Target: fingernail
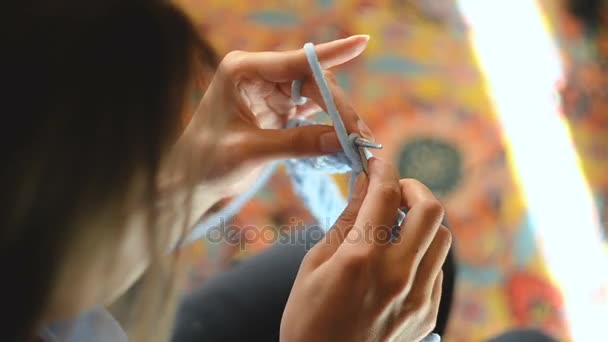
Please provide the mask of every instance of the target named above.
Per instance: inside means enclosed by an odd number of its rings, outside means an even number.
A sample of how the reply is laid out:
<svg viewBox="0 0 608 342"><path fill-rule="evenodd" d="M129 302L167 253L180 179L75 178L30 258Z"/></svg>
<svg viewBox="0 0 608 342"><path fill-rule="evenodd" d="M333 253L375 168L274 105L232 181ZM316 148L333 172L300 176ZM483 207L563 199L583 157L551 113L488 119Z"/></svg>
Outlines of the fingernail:
<svg viewBox="0 0 608 342"><path fill-rule="evenodd" d="M358 120L357 125L358 130L362 137L370 141L375 142L375 139L371 131L367 125L361 120Z"/></svg>
<svg viewBox="0 0 608 342"><path fill-rule="evenodd" d="M382 160L376 157L371 157L373 158L368 159L368 167L370 175L370 177L373 177L376 173L380 171L382 167Z"/></svg>
<svg viewBox="0 0 608 342"><path fill-rule="evenodd" d="M366 34L360 34L358 35L354 35L351 37L356 38L360 38L365 39L366 42L370 40L370 36Z"/></svg>
<svg viewBox="0 0 608 342"><path fill-rule="evenodd" d="M320 144L321 152L326 153L332 153L341 152L342 148L335 132L331 131L331 132L322 133L320 137Z"/></svg>

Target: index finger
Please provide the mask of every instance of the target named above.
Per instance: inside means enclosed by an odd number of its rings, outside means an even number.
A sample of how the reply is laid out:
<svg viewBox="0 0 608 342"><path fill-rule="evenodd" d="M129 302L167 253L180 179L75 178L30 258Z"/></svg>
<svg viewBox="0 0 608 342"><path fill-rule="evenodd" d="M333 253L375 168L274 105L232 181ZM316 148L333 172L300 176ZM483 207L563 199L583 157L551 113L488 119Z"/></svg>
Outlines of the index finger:
<svg viewBox="0 0 608 342"><path fill-rule="evenodd" d="M418 180L410 178L402 179L399 182L401 188L402 196L402 201L401 205L409 210L408 211L412 210L414 206L418 205L423 202L428 201L437 201L437 200L431 190Z"/></svg>
<svg viewBox="0 0 608 342"><path fill-rule="evenodd" d="M349 249L353 248L360 252L378 252L388 245L391 235L391 229L396 219L401 195L399 191L399 186L397 172L395 168L390 164L378 158L371 158L369 165L369 183L366 196L362 204L354 225L350 232L346 240L342 245L344 249Z"/></svg>
<svg viewBox="0 0 608 342"><path fill-rule="evenodd" d="M234 62L234 66L231 71L238 74L247 74L252 73L261 78L271 82L282 83L304 78L312 73L311 72L306 55L303 49L280 52L264 52L244 53L238 61ZM325 69L342 64L360 55L364 50L370 37L366 35L356 35L347 38L321 44L315 46L315 51L324 70Z"/></svg>
<svg viewBox="0 0 608 342"><path fill-rule="evenodd" d="M359 133L362 137L372 141L375 141L370 129L367 126L362 120L357 112L353 107L350 101L342 89L337 83L332 73L328 71L325 71L324 76L330 89L334 103L343 121L348 133ZM328 110L319 89L317 85L312 77L307 77L302 84L302 95L312 100L324 110Z"/></svg>
<svg viewBox="0 0 608 342"><path fill-rule="evenodd" d="M441 224L444 214L444 210L441 204L435 197L429 189L420 182L414 179L401 179L400 183L402 195L402 206L405 206L408 210L407 216L401 226L400 234L396 238L390 252L395 258L408 263L412 269L417 268L422 258L426 252L434 238Z"/></svg>

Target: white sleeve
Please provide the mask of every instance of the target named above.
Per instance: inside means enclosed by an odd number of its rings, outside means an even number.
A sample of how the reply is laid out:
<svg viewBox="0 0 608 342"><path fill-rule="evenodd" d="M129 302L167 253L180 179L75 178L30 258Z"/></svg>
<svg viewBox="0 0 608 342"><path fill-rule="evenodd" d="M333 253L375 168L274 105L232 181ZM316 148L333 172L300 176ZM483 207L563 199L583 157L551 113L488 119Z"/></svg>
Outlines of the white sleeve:
<svg viewBox="0 0 608 342"><path fill-rule="evenodd" d="M39 336L46 342L104 342L109 341L124 342L128 341L126 334L119 324L112 316L109 312L102 307L95 307L95 308L70 321L54 322L43 329Z"/></svg>

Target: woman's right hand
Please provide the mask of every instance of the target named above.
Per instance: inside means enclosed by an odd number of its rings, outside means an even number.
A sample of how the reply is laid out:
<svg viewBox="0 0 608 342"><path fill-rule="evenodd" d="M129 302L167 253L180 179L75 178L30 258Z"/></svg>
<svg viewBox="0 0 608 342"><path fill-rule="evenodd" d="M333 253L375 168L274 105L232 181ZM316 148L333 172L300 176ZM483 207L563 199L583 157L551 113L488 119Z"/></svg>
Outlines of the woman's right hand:
<svg viewBox="0 0 608 342"><path fill-rule="evenodd" d="M416 180L408 179L399 180L395 169L389 163L373 158L369 164L369 179L362 173L357 180L351 201L332 229L327 234L324 239L311 249L303 261L282 318L281 329L281 341L287 342L296 341L419 341L431 332L435 325L441 293L442 275L441 269L451 244L451 234L441 223L444 212L440 203L426 187ZM391 242L390 233L399 207L407 207L408 213L397 238Z"/></svg>

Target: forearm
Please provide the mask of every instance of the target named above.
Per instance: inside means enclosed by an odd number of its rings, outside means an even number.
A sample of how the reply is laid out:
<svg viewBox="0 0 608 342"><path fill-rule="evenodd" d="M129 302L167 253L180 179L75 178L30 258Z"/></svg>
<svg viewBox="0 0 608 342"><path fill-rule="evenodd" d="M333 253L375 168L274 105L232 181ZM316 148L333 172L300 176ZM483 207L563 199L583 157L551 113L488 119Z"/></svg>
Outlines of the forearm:
<svg viewBox="0 0 608 342"><path fill-rule="evenodd" d="M115 245L113 256L122 262L115 267L114 278L98 282L106 287L105 295L96 302L107 305L111 304L124 293L138 280L148 267L155 254L162 256L173 251L181 239L187 235L191 228L199 219L216 201L216 197L210 194L213 190L199 186L188 191L184 190L179 192L173 191L161 194L157 209L157 215L153 228L159 231L155 240L151 241L149 233L150 228L147 213L143 206L140 210L134 212L124 224L127 226L124 237L119 244Z"/></svg>
<svg viewBox="0 0 608 342"><path fill-rule="evenodd" d="M173 249L190 231L193 227L212 206L227 196L226 190L222 183L214 181L215 176L211 174L214 168L211 161L215 159L213 155L217 150L217 146L213 146L208 140L215 134L208 134L196 133L204 130L197 121L193 119L161 164L162 166L158 176L158 200L156 210L164 248L168 251Z"/></svg>
<svg viewBox="0 0 608 342"><path fill-rule="evenodd" d="M163 194L163 199L158 211L159 229L164 230L161 234L164 248L168 251L171 251L179 245L180 241L186 238L196 224L210 208L224 197L222 193L212 187L198 184L189 189L184 189Z"/></svg>

